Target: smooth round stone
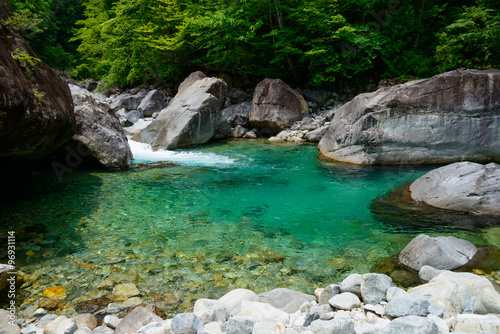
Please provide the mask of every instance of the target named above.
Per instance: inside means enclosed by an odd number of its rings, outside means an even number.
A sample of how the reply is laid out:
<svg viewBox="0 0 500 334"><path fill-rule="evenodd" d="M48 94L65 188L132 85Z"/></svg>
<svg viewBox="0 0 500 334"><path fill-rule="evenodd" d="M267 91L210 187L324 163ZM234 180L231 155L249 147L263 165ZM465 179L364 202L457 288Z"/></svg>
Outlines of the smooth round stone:
<svg viewBox="0 0 500 334"><path fill-rule="evenodd" d="M348 292L345 292L334 296L329 300L329 304L333 307L343 310L351 310L356 307L359 307L361 304L359 297L352 293Z"/></svg>

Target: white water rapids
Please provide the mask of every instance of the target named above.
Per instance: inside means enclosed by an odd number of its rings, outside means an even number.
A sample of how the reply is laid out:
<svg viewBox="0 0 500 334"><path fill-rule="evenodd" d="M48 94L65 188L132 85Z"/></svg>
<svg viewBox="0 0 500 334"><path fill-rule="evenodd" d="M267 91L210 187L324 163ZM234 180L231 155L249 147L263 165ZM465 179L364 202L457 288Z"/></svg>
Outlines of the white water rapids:
<svg viewBox="0 0 500 334"><path fill-rule="evenodd" d="M213 153L193 152L185 150L178 150L174 151L168 150L153 150L149 144L141 143L134 141L129 138L128 140L134 159L134 163L146 162L146 163L162 161L169 161L184 166L202 166L215 167L213 166L221 167L228 166L234 163L235 159L230 158L226 156Z"/></svg>

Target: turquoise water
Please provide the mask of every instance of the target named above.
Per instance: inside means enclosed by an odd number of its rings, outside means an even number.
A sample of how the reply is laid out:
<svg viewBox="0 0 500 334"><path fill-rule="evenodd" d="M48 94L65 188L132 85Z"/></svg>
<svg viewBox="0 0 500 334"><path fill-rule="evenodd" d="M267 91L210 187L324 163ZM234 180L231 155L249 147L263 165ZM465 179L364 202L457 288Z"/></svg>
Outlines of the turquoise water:
<svg viewBox="0 0 500 334"><path fill-rule="evenodd" d="M71 313L80 301L110 295L110 291L98 286L107 279L115 283L130 281L138 287L144 300L158 301L171 310L181 310L200 297L217 298L229 290L240 287L264 291L280 286L311 293L318 287L337 281L353 272L369 272L373 265L398 252L418 233L455 235L480 244L488 244L481 231L472 232L459 229L421 229L403 226L397 229L372 215L369 208L373 199L402 184L422 175L433 167L363 167L320 161L315 145L277 144L244 140L217 143L173 153L167 152L154 154L134 145L136 162L168 159L177 161L179 165L122 172L78 171L65 174L62 183L52 174L40 176L35 184L29 182L1 204L0 219L3 231L17 230L17 259L26 282L22 288L19 302L22 308L38 303L47 287L61 285L67 292L65 312ZM170 294L169 302L165 302L165 294Z"/></svg>

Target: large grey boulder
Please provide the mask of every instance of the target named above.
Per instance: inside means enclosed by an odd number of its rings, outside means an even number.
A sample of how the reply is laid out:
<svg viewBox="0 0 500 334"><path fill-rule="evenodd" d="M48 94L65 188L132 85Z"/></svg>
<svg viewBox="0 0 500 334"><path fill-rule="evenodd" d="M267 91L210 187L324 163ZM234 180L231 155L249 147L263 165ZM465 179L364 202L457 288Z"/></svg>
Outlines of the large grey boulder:
<svg viewBox="0 0 500 334"><path fill-rule="evenodd" d="M413 81L391 87L383 88L371 93L360 94L351 101L336 110L328 131L319 144L319 150L322 156L327 159L362 165L379 164L400 164L447 163L465 160L487 160L500 157L500 70L456 70L437 75L428 79Z"/></svg>
<svg viewBox="0 0 500 334"><path fill-rule="evenodd" d="M258 302L267 303L281 310L289 313L293 313L297 312L300 308L300 306L306 302L310 302L315 301L315 296L299 292L294 291L286 288L277 288L270 291L259 294L257 300Z"/></svg>
<svg viewBox="0 0 500 334"><path fill-rule="evenodd" d="M493 163L485 165L469 162L458 162L435 169L431 171L419 178L411 184L410 189L412 199L443 209L480 214L500 215L500 165Z"/></svg>
<svg viewBox="0 0 500 334"><path fill-rule="evenodd" d="M249 116L251 125L259 129L266 129L276 134L281 131L292 126L296 122L301 120L308 115L308 107L304 98L280 79L265 79L256 86L253 98L251 111Z"/></svg>
<svg viewBox="0 0 500 334"><path fill-rule="evenodd" d="M219 79L213 78L203 78L193 82L188 86L183 83L179 89L178 93L170 103L167 108L163 109L155 120L143 130L133 137L135 141L147 143L155 148L172 149L198 144L202 144L207 142L213 137L217 130L217 125L220 121L221 109L225 102L227 91L227 86L225 82ZM189 78L185 79L190 82L193 80Z"/></svg>
<svg viewBox="0 0 500 334"><path fill-rule="evenodd" d="M437 269L442 269L451 270L459 267L467 263L477 253L477 249L471 242L453 237L432 237L422 234L413 239L399 254L399 262L404 265L415 270L419 270L425 265L431 266Z"/></svg>
<svg viewBox="0 0 500 334"><path fill-rule="evenodd" d="M187 77L185 78L183 82L179 85L177 94L179 94L183 92L190 86L197 81L203 79L207 78L207 77L204 73L200 71L197 71L192 73Z"/></svg>
<svg viewBox="0 0 500 334"><path fill-rule="evenodd" d="M115 330L115 334L135 333L138 330L144 326L150 323L157 322L161 322L162 320L160 317L149 310L145 307L139 306L133 310L124 318L120 322L117 326Z"/></svg>
<svg viewBox="0 0 500 334"><path fill-rule="evenodd" d="M118 121L110 111L109 105L103 101L97 96L84 89L74 85L70 85L71 92L75 106L75 114L77 126L73 140L84 145L89 151L88 153L102 165L107 168L127 168L132 159L132 155L128 141L124 132Z"/></svg>

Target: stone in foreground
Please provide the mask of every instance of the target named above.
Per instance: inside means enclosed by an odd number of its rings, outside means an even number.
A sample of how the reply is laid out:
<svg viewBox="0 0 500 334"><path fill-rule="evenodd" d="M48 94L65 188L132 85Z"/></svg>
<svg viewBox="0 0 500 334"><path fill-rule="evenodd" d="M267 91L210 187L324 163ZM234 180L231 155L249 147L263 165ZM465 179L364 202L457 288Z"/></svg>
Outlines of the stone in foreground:
<svg viewBox="0 0 500 334"><path fill-rule="evenodd" d="M346 292L339 294L332 297L329 301L329 303L332 307L343 310L351 310L356 307L360 307L361 303L360 299L354 294L349 292Z"/></svg>
<svg viewBox="0 0 500 334"><path fill-rule="evenodd" d="M458 162L435 169L431 171L419 178L411 184L410 189L412 199L442 209L479 214L487 214L500 216L500 165L493 163L485 165L469 162Z"/></svg>
<svg viewBox="0 0 500 334"><path fill-rule="evenodd" d="M452 270L466 264L477 253L477 248L471 243L465 240L459 239L452 237L432 237L422 234L413 239L403 250L399 255L399 262L404 265L410 268L418 271L425 265L440 269Z"/></svg>
<svg viewBox="0 0 500 334"><path fill-rule="evenodd" d="M175 334L195 334L204 324L203 320L194 314L192 313L183 313L175 316L172 320L171 326L172 330Z"/></svg>
<svg viewBox="0 0 500 334"><path fill-rule="evenodd" d="M155 322L161 322L162 320L160 317L149 310L145 307L139 306L133 310L124 318L120 322L117 326L115 330L115 334L134 333L142 327L150 323Z"/></svg>
<svg viewBox="0 0 500 334"><path fill-rule="evenodd" d="M486 161L500 157L500 70L457 70L437 75L431 78L380 89L375 92L360 94L348 103L337 109L326 134L319 143L319 150L323 158L333 160L361 165L384 164L403 164L448 163L465 160L477 160Z"/></svg>
<svg viewBox="0 0 500 334"><path fill-rule="evenodd" d="M368 304L377 304L386 299L387 291L389 288L393 286L392 279L388 276L384 274L370 273L361 276L361 294L364 302Z"/></svg>
<svg viewBox="0 0 500 334"><path fill-rule="evenodd" d="M484 315L464 314L460 314L454 319L452 323L452 330L456 332L473 333L477 332L500 333L500 317L497 315Z"/></svg>

